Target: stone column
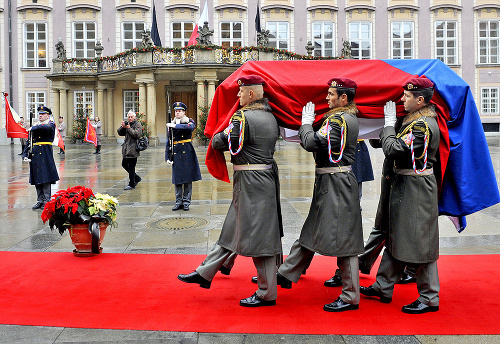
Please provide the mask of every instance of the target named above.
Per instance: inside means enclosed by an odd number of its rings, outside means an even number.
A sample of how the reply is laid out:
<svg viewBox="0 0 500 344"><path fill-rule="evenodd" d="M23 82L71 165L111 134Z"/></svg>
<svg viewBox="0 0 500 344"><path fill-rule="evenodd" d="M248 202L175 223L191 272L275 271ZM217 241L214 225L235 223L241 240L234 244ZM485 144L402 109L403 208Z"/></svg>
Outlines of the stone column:
<svg viewBox="0 0 500 344"><path fill-rule="evenodd" d="M54 89L52 90L53 98L52 112L54 116L54 120L56 124L57 127L58 123L58 118L60 114L60 102L59 91L58 89Z"/></svg>
<svg viewBox="0 0 500 344"><path fill-rule="evenodd" d="M151 133L151 138L156 138L157 136L155 121L156 113L156 87L155 89L156 84L155 82L147 83L147 108L146 119L148 123L148 129Z"/></svg>
<svg viewBox="0 0 500 344"><path fill-rule="evenodd" d="M104 88L100 87L99 87L97 91L97 108L95 112L94 110L94 118L97 114L101 120L107 117L104 111Z"/></svg>
<svg viewBox="0 0 500 344"><path fill-rule="evenodd" d="M139 113L146 113L147 106L146 87L144 83L139 83L139 110L138 108Z"/></svg>
<svg viewBox="0 0 500 344"><path fill-rule="evenodd" d="M204 81L202 80L197 80L197 109L196 113L197 113L196 123L200 123L200 118L201 112L200 107L203 107L205 104L205 96Z"/></svg>
<svg viewBox="0 0 500 344"><path fill-rule="evenodd" d="M118 125L119 124L115 124L115 113L113 103L113 88L107 88L106 98L107 102L107 109L106 124L105 131L104 135L105 135L109 138L115 136L115 131Z"/></svg>
<svg viewBox="0 0 500 344"><path fill-rule="evenodd" d="M60 113L59 115L63 116L64 120L65 120L67 129L66 130L66 140L69 142L73 126L73 117L72 112L69 112L69 105L68 98L70 95L73 96L73 92L69 92L68 93L66 89L60 89L59 92Z"/></svg>
<svg viewBox="0 0 500 344"><path fill-rule="evenodd" d="M207 101L209 108L211 105L214 97L215 91L215 80L209 80L208 83L208 92L207 97L208 97Z"/></svg>

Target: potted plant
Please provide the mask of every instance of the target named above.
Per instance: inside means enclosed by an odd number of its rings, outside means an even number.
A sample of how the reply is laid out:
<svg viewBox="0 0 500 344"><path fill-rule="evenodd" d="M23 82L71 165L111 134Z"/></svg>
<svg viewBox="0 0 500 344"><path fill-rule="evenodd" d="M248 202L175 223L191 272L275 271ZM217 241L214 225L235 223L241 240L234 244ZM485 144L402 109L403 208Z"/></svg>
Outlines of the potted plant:
<svg viewBox="0 0 500 344"><path fill-rule="evenodd" d="M85 256L97 254L102 251L100 245L104 237L106 229L109 225L116 228L116 207L118 203L118 199L106 194L93 193L92 189L81 186L74 186L65 190L61 190L54 194L49 202L46 203L43 211L41 217L44 223L48 221L51 229L57 228L61 235L68 229L72 241L76 248L73 252L78 256Z"/></svg>

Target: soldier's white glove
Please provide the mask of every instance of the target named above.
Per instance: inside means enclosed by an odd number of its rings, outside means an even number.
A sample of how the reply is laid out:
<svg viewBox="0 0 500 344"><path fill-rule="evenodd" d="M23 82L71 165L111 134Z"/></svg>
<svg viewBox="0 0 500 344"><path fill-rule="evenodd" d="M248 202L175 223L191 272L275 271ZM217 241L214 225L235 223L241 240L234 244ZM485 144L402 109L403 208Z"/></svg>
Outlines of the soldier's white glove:
<svg viewBox="0 0 500 344"><path fill-rule="evenodd" d="M384 128L390 126L394 126L396 122L396 106L395 102L391 101L388 101L384 107L384 118L385 116Z"/></svg>
<svg viewBox="0 0 500 344"><path fill-rule="evenodd" d="M311 102L309 102L303 107L302 114L302 125L306 125L307 124L312 125L315 119L315 112L314 114L315 108L315 104Z"/></svg>
<svg viewBox="0 0 500 344"><path fill-rule="evenodd" d="M175 128L176 124L174 123L167 123L166 126L170 128Z"/></svg>
<svg viewBox="0 0 500 344"><path fill-rule="evenodd" d="M168 160L165 162L169 165L173 165L173 161Z"/></svg>
<svg viewBox="0 0 500 344"><path fill-rule="evenodd" d="M29 162L32 160L27 157L24 157L23 160L25 162Z"/></svg>

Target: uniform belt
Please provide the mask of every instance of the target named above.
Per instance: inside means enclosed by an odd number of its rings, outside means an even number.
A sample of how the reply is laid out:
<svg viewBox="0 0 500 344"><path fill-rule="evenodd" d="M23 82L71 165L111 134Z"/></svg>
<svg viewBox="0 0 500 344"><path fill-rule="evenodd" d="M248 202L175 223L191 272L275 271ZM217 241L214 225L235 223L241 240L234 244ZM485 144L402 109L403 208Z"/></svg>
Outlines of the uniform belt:
<svg viewBox="0 0 500 344"><path fill-rule="evenodd" d="M348 166L332 167L324 167L322 168L316 167L316 173L319 174L331 174L341 172L347 172L352 170L352 168L349 164Z"/></svg>
<svg viewBox="0 0 500 344"><path fill-rule="evenodd" d="M247 164L245 165L233 165L233 169L234 171L249 170L268 170L272 168L272 166L270 163L269 165L263 164Z"/></svg>
<svg viewBox="0 0 500 344"><path fill-rule="evenodd" d="M185 139L187 140L175 141L172 143L175 145L181 143L185 143L190 142L193 140L191 139Z"/></svg>
<svg viewBox="0 0 500 344"><path fill-rule="evenodd" d="M416 176L421 176L430 175L434 173L433 168L428 169L420 173L416 173L413 169L402 169L394 168L394 173L399 175Z"/></svg>
<svg viewBox="0 0 500 344"><path fill-rule="evenodd" d="M54 143L52 142L37 142L33 143L33 145L51 145Z"/></svg>

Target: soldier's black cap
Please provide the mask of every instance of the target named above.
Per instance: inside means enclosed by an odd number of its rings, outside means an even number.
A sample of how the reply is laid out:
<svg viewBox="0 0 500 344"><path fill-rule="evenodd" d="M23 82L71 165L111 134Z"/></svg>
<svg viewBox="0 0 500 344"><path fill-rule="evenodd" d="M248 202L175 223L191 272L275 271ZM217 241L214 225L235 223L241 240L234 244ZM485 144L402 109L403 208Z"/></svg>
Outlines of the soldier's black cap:
<svg viewBox="0 0 500 344"><path fill-rule="evenodd" d="M187 111L187 107L184 103L180 102L174 102L173 105L173 109L176 110L180 110Z"/></svg>
<svg viewBox="0 0 500 344"><path fill-rule="evenodd" d="M47 107L42 105L37 108L37 112L40 114L41 113L45 113L52 114L52 113L51 109Z"/></svg>

